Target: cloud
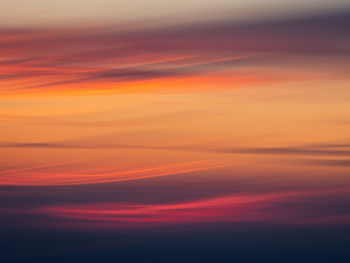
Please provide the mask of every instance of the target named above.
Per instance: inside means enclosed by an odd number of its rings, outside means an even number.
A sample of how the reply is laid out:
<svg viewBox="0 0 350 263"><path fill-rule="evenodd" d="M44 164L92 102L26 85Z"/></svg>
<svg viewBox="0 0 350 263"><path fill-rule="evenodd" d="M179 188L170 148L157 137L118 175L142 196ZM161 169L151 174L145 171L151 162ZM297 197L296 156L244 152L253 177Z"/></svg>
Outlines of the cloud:
<svg viewBox="0 0 350 263"><path fill-rule="evenodd" d="M350 156L350 144L329 144L329 143L310 145L285 146L279 147L246 147L218 148L209 146L197 145L153 145L127 144L115 142L105 141L101 138L98 137L91 140L92 138L79 139L63 142L15 142L8 143L4 142L0 143L0 147L9 148L72 148L109 149L144 149L173 150L207 152L226 154L241 154L264 155L285 155L316 156L343 156L345 157Z"/></svg>
<svg viewBox="0 0 350 263"><path fill-rule="evenodd" d="M240 154L248 154L269 155L303 155L326 156L350 156L350 149L334 149L330 147L321 147L323 148L308 146L299 146L293 147L269 147L263 148L265 147L259 148L236 148L218 149L213 151L225 153Z"/></svg>
<svg viewBox="0 0 350 263"><path fill-rule="evenodd" d="M28 143L0 143L0 147L9 148L76 148L76 147L68 145L51 143L37 142L30 142Z"/></svg>
<svg viewBox="0 0 350 263"><path fill-rule="evenodd" d="M305 163L308 164L320 166L327 166L344 167L350 167L350 159L320 159L316 160L312 159L314 160L306 160Z"/></svg>
<svg viewBox="0 0 350 263"><path fill-rule="evenodd" d="M79 169L79 170L72 169L68 171L58 171L55 169L58 165L53 165L44 167L23 169L20 171L0 171L0 185L16 186L29 186L72 185L97 184L116 182L132 181L176 174L182 174L218 168L225 166L223 163L203 160L201 161L178 163L160 166L126 170L117 170L113 168ZM48 168L55 168L53 169L46 169Z"/></svg>
<svg viewBox="0 0 350 263"><path fill-rule="evenodd" d="M216 196L211 198L192 200L177 203L159 204L155 203L151 204L131 203L124 202L116 203L89 203L73 205L40 207L35 212L59 219L56 223L65 227L72 227L72 223L75 227L85 229L93 223L96 229L155 227L180 224L217 222L252 223L264 223L284 225L293 224L346 224L350 216L348 209L343 206L332 206L340 199L329 191L287 191L285 192L274 193ZM329 200L320 206L316 205L321 203L325 200Z"/></svg>
<svg viewBox="0 0 350 263"><path fill-rule="evenodd" d="M5 58L0 62L1 75L0 80L4 90L22 92L33 89L44 91L53 90L60 91L80 89L95 89L95 84L103 87L131 82L180 78L211 74L222 72L234 79L236 74L248 73L262 77L268 65L273 70L282 67L289 68L293 74L294 79L298 79L297 73L290 69L296 60L301 66L305 56L312 57L332 56L344 61L329 67L330 71L337 72L337 67L344 69L340 64L345 62L344 58L350 55L350 38L346 32L350 24L349 11L344 12L296 18L240 23L225 21L213 23L200 23L181 26L171 26L143 29L126 29L110 26L94 28L18 30L0 30L0 55ZM306 72L317 71L318 64L313 64L301 77L305 77ZM275 74L276 80L283 73ZM322 69L319 74L325 74Z"/></svg>

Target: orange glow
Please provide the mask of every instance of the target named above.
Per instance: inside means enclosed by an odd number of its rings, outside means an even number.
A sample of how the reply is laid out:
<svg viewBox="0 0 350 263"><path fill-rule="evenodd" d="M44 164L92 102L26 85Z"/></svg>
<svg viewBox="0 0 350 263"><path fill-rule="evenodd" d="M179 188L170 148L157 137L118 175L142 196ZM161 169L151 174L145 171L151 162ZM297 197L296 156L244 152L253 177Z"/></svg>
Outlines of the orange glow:
<svg viewBox="0 0 350 263"><path fill-rule="evenodd" d="M332 189L349 186L350 130L349 120L350 100L348 61L348 38L336 31L330 33L337 41L321 41L324 29L301 26L304 20L292 19L281 23L237 24L226 21L211 25L202 23L185 26L163 27L106 26L44 29L45 28L0 31L0 186L11 194L3 194L8 198L19 189L33 198L30 208L23 210L36 215L67 219L67 224L79 228L79 223L73 223L75 219L90 221L117 228L123 225L128 227L205 222L278 222L282 223L343 222L349 215L341 209L333 211L334 203L346 201L343 193L328 199L332 202L314 212L305 196L317 197L317 204L324 203L318 192L328 187ZM49 197L39 205L36 194ZM313 213L304 213L303 200ZM292 203L292 198L301 199L300 203ZM16 208L5 208L12 212L17 213ZM50 199L52 188L54 197ZM311 22L316 27L320 24Z"/></svg>

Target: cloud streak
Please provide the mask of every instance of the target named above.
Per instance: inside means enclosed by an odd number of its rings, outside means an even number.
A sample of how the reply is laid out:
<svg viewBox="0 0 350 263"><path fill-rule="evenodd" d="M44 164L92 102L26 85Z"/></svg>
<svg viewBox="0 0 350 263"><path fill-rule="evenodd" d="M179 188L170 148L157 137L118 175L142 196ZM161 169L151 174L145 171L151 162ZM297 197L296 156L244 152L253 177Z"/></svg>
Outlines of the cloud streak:
<svg viewBox="0 0 350 263"><path fill-rule="evenodd" d="M348 210L331 211L322 207L315 209L304 210L304 206L310 208L310 204L318 202L327 196L331 197L333 195L324 191L320 192L314 191L300 191L298 192L268 193L262 194L236 195L229 195L169 204L148 204L126 203L106 203L43 207L38 209L37 212L58 219L57 224L67 228L76 227L85 229L92 226L96 229L155 227L170 225L211 222L252 223L277 223L281 225L296 224L342 224L346 223L350 216ZM306 204L301 205L302 201Z"/></svg>
<svg viewBox="0 0 350 263"><path fill-rule="evenodd" d="M126 83L133 83L188 78L210 74L216 77L215 81L220 82L221 78L215 75L219 73L225 74L233 81L246 73L256 77L250 84L263 82L265 75L270 74L261 66L285 67L293 61L291 55L295 57L308 55L313 56L334 56L340 59L350 55L350 40L346 30L350 26L349 13L345 12L307 17L244 23L239 24L229 21L214 23L201 23L183 26L170 26L162 28L134 29L116 29L112 27L69 29L1 31L0 50L0 68L2 73L0 77L4 92L25 92L29 90L51 91L88 90L123 87ZM274 76L275 80L283 79L288 80L310 78L323 72L317 72L317 65L314 65L307 74L298 73L290 69L290 74L285 76L280 72Z"/></svg>
<svg viewBox="0 0 350 263"><path fill-rule="evenodd" d="M39 168L34 167L20 170L8 171L7 170L0 172L0 185L16 186L34 186L67 185L101 184L104 183L121 182L145 179L178 174L182 174L224 167L226 164L212 161L198 161L194 162L179 163L160 166L126 170L117 170L114 168L80 169L78 172L73 170L64 172L55 171L55 169L42 169L45 168L55 168L57 165L40 166Z"/></svg>
<svg viewBox="0 0 350 263"><path fill-rule="evenodd" d="M93 141L88 139L74 140L63 142L4 142L0 143L0 147L5 148L68 148L85 149L83 148L92 149L138 149L173 150L207 152L226 154L240 154L263 155L280 155L321 156L343 156L345 157L350 156L350 144L332 144L324 143L326 144L292 146L270 147L251 147L213 148L209 146L195 145L148 145L127 144L119 143L106 142L101 138L96 137Z"/></svg>

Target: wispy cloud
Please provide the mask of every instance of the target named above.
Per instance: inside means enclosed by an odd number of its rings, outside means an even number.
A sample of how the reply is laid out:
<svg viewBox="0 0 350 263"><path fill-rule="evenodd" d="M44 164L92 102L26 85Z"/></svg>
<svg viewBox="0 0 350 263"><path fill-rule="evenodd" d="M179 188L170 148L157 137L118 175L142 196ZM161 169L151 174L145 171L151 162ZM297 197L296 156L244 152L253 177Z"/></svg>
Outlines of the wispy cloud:
<svg viewBox="0 0 350 263"><path fill-rule="evenodd" d="M350 167L350 159L313 159L311 160L305 160L305 163L309 165L323 166L327 166L344 167Z"/></svg>
<svg viewBox="0 0 350 263"><path fill-rule="evenodd" d="M350 216L348 209L329 209L328 205L335 202L333 201L321 207L315 208L311 208L310 204L317 203L327 197L334 198L330 192L324 191L319 192L315 191L310 191L288 192L258 194L217 196L212 198L195 200L184 202L165 204L110 203L86 204L44 207L37 209L37 212L59 219L56 224L66 228L75 227L84 229L93 225L95 229L101 229L149 227L157 227L167 225L185 224L203 222L259 223L277 223L281 225L290 224L335 224L346 223Z"/></svg>
<svg viewBox="0 0 350 263"><path fill-rule="evenodd" d="M342 143L344 144L329 144L329 143L309 145L284 146L272 147L246 147L216 148L212 146L206 146L193 144L191 145L152 145L128 144L115 142L105 141L101 137L97 137L92 140L88 138L73 140L62 142L4 142L0 143L0 147L7 148L68 148L113 149L143 149L174 150L189 151L208 152L224 154L241 154L264 155L280 155L321 156L343 156L345 157L350 156L350 144Z"/></svg>
<svg viewBox="0 0 350 263"><path fill-rule="evenodd" d="M342 147L338 147L334 148L326 144L325 146L296 146L276 147L272 147L250 148L231 148L212 150L215 151L224 153L241 154L247 154L270 155L304 155L327 156L350 156L350 146Z"/></svg>
<svg viewBox="0 0 350 263"><path fill-rule="evenodd" d="M36 167L29 167L20 171L16 170L12 171L0 171L0 185L25 186L36 185L40 186L61 185L73 185L96 184L129 181L145 179L176 174L182 174L218 168L225 166L224 162L211 161L202 161L179 163L171 164L167 165L126 170L117 170L114 168L110 168L80 169L77 171L73 169L64 172L56 170L57 165L42 166Z"/></svg>
<svg viewBox="0 0 350 263"><path fill-rule="evenodd" d="M96 88L95 84L108 86L131 82L179 78L221 72L225 73L232 78L245 72L262 78L269 72L263 72L261 67L254 71L254 67L270 65L286 66L292 57L309 55L326 56L335 56L341 59L350 55L349 45L350 41L347 32L350 22L348 12L339 13L300 18L253 22L237 24L236 22L200 23L191 25L143 29L128 29L122 30L111 27L98 28L17 30L13 32L9 30L0 32L3 37L0 41L0 68L2 72L0 79L4 91L24 92L31 89L43 91L55 90L60 91L79 89L87 90ZM298 77L295 71L292 77L287 77L290 81ZM277 79L281 78L281 72L274 77ZM299 78L305 78L307 74L300 74ZM317 71L317 64L312 69Z"/></svg>

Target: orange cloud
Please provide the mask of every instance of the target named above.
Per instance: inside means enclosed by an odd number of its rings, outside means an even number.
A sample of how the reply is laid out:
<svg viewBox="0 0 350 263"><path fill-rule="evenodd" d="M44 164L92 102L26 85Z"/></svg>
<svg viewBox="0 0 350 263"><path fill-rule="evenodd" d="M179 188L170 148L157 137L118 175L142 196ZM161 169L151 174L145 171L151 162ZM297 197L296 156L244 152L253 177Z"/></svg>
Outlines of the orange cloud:
<svg viewBox="0 0 350 263"><path fill-rule="evenodd" d="M340 74L344 67L330 67L330 72L322 68L318 68L318 60L320 56L336 57L337 65L341 65L343 54L347 55L349 38L345 36L344 17L340 15L322 17L254 24L238 25L232 22L223 22L213 25L204 24L144 29L125 29L109 27L65 29L7 30L0 32L0 83L2 88L0 92L4 95L61 93L91 93L152 89L160 90L177 89L213 89L270 83L281 81L294 81L319 78L328 74ZM338 30L321 27L315 20L328 25L332 22ZM323 34L338 40L332 42L319 40L328 39ZM316 60L307 65L306 61L315 56Z"/></svg>

